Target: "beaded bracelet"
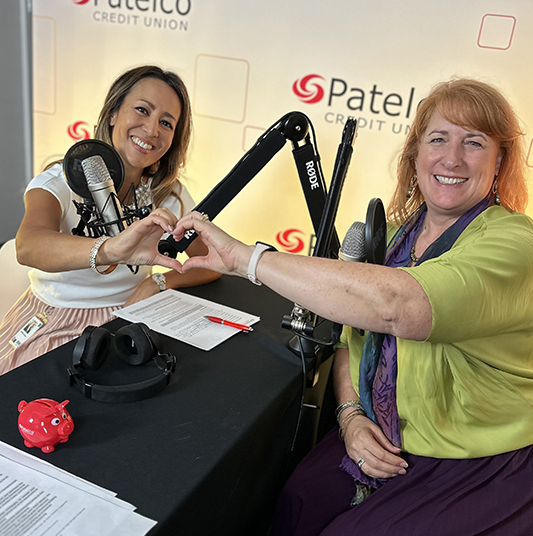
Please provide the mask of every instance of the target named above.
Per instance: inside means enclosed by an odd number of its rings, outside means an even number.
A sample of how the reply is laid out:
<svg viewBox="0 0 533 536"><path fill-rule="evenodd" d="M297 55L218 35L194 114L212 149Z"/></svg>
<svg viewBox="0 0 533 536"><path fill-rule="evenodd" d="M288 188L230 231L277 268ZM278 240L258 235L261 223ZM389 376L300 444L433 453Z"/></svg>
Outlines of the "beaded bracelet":
<svg viewBox="0 0 533 536"><path fill-rule="evenodd" d="M118 264L110 265L105 271L100 271L96 265L96 258L99 250L105 241L112 237L106 236L101 236L93 245L90 254L89 259L89 263L91 270L92 270L100 275L105 275L109 274L115 270Z"/></svg>
<svg viewBox="0 0 533 536"><path fill-rule="evenodd" d="M335 411L335 415L338 422L339 422L339 418L341 413L346 409L350 407L352 407L361 412L363 412L360 414L366 415L363 408L362 403L358 400L350 400L340 404L336 409Z"/></svg>

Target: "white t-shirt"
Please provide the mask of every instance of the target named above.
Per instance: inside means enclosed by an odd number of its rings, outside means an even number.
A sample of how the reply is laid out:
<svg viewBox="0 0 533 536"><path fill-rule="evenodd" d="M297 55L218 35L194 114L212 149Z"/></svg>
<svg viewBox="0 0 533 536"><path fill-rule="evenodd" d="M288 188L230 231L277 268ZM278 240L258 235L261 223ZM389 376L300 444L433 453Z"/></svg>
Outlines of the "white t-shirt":
<svg viewBox="0 0 533 536"><path fill-rule="evenodd" d="M89 268L57 273L50 273L35 269L29 271L32 292L42 301L54 307L79 308L92 309L96 308L123 305L141 281L150 274L152 268L145 266L139 267L138 273L134 275L126 265L119 265L112 273L107 275L98 275ZM79 218L72 200L82 201L69 187L64 177L61 164L57 164L33 179L26 188L26 192L32 189L41 188L53 194L60 203L62 214L60 225L60 232L70 235L73 228L77 226ZM184 207L184 213L189 212L196 204L183 184L178 192ZM172 195L161 205L172 211L179 219L182 215L179 200Z"/></svg>

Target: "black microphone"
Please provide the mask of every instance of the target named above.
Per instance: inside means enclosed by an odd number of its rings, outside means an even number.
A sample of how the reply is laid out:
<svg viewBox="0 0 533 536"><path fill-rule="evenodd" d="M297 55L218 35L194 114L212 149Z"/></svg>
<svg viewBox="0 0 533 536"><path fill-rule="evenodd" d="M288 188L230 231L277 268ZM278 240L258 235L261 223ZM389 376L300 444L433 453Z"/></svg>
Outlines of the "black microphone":
<svg viewBox="0 0 533 536"><path fill-rule="evenodd" d="M81 163L86 179L88 188L104 223L108 223L105 227L105 233L109 236L115 236L125 229L125 222L123 222L123 212L116 193L113 181L103 159L100 155L95 155L84 159Z"/></svg>

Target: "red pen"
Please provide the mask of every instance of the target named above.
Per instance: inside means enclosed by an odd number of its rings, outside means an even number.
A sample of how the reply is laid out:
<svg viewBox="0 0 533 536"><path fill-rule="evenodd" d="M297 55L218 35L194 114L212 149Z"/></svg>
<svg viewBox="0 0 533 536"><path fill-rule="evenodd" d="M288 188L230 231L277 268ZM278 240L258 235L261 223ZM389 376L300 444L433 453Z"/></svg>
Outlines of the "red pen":
<svg viewBox="0 0 533 536"><path fill-rule="evenodd" d="M249 332L253 331L253 328L249 326L232 322L218 317L210 316L206 316L205 318L214 323L226 325L240 330L244 332Z"/></svg>

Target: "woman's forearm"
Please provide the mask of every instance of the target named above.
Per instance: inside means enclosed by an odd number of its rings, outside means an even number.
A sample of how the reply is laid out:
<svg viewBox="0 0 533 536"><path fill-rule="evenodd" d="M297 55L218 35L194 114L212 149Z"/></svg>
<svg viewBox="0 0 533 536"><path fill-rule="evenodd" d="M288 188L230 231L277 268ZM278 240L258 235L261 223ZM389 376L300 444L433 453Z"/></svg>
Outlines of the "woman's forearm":
<svg viewBox="0 0 533 536"><path fill-rule="evenodd" d="M60 272L86 268L89 268L89 259L91 250L97 239L63 234L46 228L33 228L28 234L19 232L16 239L17 259L20 264L49 272Z"/></svg>
<svg viewBox="0 0 533 536"><path fill-rule="evenodd" d="M336 350L332 368L332 375L334 394L338 405L350 400L359 400L359 397L354 389L350 373L349 357L349 353L348 349L341 348Z"/></svg>
<svg viewBox="0 0 533 536"><path fill-rule="evenodd" d="M119 263L133 265L159 265L175 269L180 265L176 260L159 254L157 246L163 232L170 232L178 220L168 209L157 209L144 219L136 221L124 231L102 243L98 250L93 249L98 239L75 236L59 232L62 215L60 204L52 194L39 188L28 191L25 197L26 211L16 238L17 256L19 263L50 272L60 272L88 268L91 252L95 258L96 266L114 265Z"/></svg>
<svg viewBox="0 0 533 536"><path fill-rule="evenodd" d="M363 263L355 263L312 257L307 257L277 252L265 251L256 265L256 277L279 294L324 318L346 325L356 326L361 329L392 334L406 339L423 340L429 335L432 324L432 315L430 303L421 285L410 274L397 269ZM189 258L180 268L185 272L192 268L209 268L223 273L245 277L254 247L241 243L211 223L204 220L201 214L193 212L181 219L173 232L175 239L180 240L188 230L195 229L209 249L206 256Z"/></svg>
<svg viewBox="0 0 533 536"><path fill-rule="evenodd" d="M60 233L59 231L62 214L60 204L52 194L42 189L29 190L25 197L26 212L16 237L17 260L21 264L50 272L65 271L82 268L87 268L89 264L89 256L96 239L75 236Z"/></svg>
<svg viewBox="0 0 533 536"><path fill-rule="evenodd" d="M264 252L257 266L257 278L276 292L323 317L342 324L356 326L362 329L392 334L406 339L423 340L428 336L431 328L431 308L427 297L419 283L406 272L387 267L362 263L352 263L341 261L273 252Z"/></svg>

